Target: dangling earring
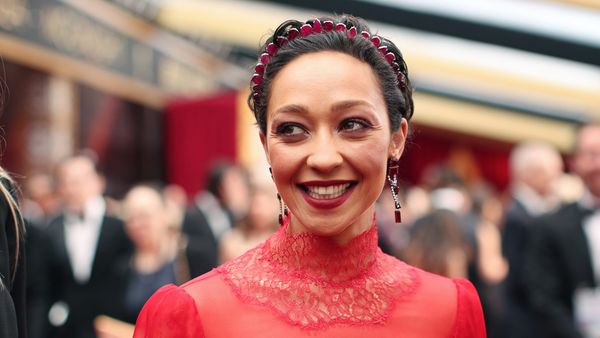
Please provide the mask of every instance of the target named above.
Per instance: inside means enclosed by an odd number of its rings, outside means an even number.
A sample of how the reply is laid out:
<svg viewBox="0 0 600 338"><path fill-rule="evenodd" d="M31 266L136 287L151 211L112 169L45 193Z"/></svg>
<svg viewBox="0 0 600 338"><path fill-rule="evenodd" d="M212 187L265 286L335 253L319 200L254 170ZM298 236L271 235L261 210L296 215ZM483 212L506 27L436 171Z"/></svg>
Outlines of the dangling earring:
<svg viewBox="0 0 600 338"><path fill-rule="evenodd" d="M396 223L401 223L401 210L400 212L401 207L398 196L399 192L398 176L399 174L399 161L395 159L390 158L388 162L388 175L387 177L390 189L395 206L395 219Z"/></svg>
<svg viewBox="0 0 600 338"><path fill-rule="evenodd" d="M284 222L284 217L288 217L288 211L279 193L277 193L277 197L279 204L279 210L278 221L280 226L282 226ZM273 178L272 169L273 168L269 167L269 171L271 175L272 180Z"/></svg>
<svg viewBox="0 0 600 338"><path fill-rule="evenodd" d="M288 210L283 201L279 193L277 193L277 197L279 202L279 208L280 206L278 218L279 224L281 226L282 226L284 222L284 217L287 217L288 215Z"/></svg>

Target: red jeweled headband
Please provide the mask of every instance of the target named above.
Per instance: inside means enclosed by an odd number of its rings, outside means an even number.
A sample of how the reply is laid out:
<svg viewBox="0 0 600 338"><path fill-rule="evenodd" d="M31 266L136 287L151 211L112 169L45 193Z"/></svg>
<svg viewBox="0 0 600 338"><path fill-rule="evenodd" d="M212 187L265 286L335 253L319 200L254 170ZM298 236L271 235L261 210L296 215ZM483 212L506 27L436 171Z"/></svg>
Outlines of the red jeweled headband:
<svg viewBox="0 0 600 338"><path fill-rule="evenodd" d="M335 23L329 20L321 22L319 19L315 19L311 24L307 23L301 26L300 29L294 28L287 30L286 35L277 36L274 41L268 44L265 51L259 57L259 61L254 68L255 72L251 79L253 98L256 101L260 96L262 83L265 69L272 57L276 55L278 50L290 41L297 38L306 37L310 35L335 31L346 32L347 37L352 39L359 35L355 26L349 28L343 23ZM387 46L381 45L382 39L376 35L371 36L369 32L363 31L360 34L361 37L369 40L379 51L385 58L391 66L395 73L398 81L398 85L401 90L406 87L406 76L402 73L400 64L396 60L396 55L388 50Z"/></svg>

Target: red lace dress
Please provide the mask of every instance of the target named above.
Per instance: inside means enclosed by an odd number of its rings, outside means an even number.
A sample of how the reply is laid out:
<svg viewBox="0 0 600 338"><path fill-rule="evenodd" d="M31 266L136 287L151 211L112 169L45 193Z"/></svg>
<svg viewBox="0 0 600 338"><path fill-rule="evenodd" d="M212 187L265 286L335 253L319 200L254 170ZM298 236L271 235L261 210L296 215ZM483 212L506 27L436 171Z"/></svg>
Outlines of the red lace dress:
<svg viewBox="0 0 600 338"><path fill-rule="evenodd" d="M476 291L470 283L463 279L452 280L419 270L381 252L377 245L377 232L375 227L355 238L345 246L340 246L329 239L308 234L288 235L287 223L264 243L236 259L179 287L172 285L161 287L145 305L137 320L135 338L150 337L205 338L228 337L308 337L417 337L421 338L446 337L477 338L486 336L482 312Z"/></svg>

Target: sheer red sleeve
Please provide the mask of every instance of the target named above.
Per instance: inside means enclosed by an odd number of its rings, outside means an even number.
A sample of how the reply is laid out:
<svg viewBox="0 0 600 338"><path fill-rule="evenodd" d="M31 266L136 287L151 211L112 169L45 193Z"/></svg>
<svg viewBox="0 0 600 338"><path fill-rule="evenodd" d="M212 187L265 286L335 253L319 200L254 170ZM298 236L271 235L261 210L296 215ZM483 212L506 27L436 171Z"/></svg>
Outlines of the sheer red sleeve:
<svg viewBox="0 0 600 338"><path fill-rule="evenodd" d="M486 332L483 313L477 292L473 285L466 279L455 279L454 281L457 291L457 307L456 318L452 338L486 338Z"/></svg>
<svg viewBox="0 0 600 338"><path fill-rule="evenodd" d="M139 315L137 320L134 334L134 338L169 338L173 337L182 338L205 338L196 305L192 297L183 289L171 284L161 288L147 301Z"/></svg>

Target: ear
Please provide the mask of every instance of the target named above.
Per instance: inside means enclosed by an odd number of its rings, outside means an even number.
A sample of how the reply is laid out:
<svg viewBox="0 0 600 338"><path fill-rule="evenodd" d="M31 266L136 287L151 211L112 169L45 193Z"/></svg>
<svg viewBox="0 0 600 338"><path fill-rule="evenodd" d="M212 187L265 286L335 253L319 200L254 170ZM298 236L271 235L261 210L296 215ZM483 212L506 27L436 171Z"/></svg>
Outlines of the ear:
<svg viewBox="0 0 600 338"><path fill-rule="evenodd" d="M408 129L408 123L406 119L402 118L400 127L396 131L392 133L390 140L389 150L388 155L389 158L399 159L403 152L407 135Z"/></svg>
<svg viewBox="0 0 600 338"><path fill-rule="evenodd" d="M259 131L259 137L264 150L267 161L269 164L270 166L271 164L271 163L268 150L268 146L267 142L266 137L263 133Z"/></svg>

